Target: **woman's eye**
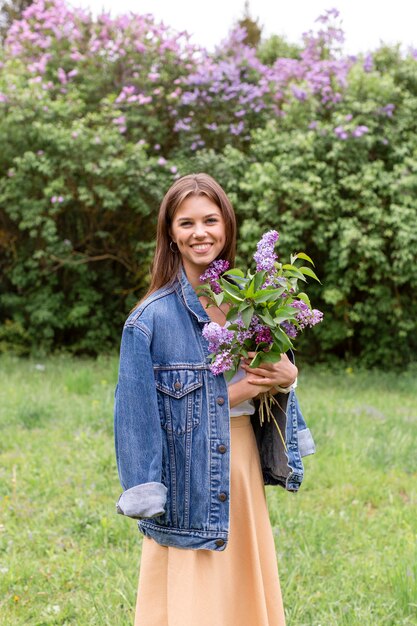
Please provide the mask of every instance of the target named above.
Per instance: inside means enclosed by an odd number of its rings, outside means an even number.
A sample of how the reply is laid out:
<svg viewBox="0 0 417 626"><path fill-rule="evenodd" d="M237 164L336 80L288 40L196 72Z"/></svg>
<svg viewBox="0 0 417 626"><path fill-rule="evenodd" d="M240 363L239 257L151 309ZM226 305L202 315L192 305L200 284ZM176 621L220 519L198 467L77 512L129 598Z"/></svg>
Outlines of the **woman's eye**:
<svg viewBox="0 0 417 626"><path fill-rule="evenodd" d="M210 218L206 221L209 223L215 223L217 222L217 218Z"/></svg>

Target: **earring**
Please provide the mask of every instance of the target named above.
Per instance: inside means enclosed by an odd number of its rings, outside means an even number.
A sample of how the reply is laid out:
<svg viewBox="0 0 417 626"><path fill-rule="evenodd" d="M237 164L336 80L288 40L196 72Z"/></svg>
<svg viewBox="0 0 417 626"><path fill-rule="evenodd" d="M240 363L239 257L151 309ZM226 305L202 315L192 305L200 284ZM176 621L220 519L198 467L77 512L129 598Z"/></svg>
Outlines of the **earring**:
<svg viewBox="0 0 417 626"><path fill-rule="evenodd" d="M172 244L176 242L171 241L169 245L171 251L175 254L178 252L178 246L176 250L174 248L173 250Z"/></svg>

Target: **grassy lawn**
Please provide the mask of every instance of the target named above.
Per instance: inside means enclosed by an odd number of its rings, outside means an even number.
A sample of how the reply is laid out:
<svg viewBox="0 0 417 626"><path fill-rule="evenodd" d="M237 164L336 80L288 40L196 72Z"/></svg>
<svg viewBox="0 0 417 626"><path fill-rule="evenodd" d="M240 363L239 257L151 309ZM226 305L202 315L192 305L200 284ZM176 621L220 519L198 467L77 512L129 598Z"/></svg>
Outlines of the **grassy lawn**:
<svg viewBox="0 0 417 626"><path fill-rule="evenodd" d="M117 358L86 360L57 357L40 362L2 357L0 365L0 620L1 626L40 626L52 624L128 626L132 624L142 541L134 521L115 514L115 502L120 492L113 448L113 395L117 371ZM290 494L280 489L268 488L267 495L275 538L288 626L396 626L417 624L417 369L401 374L303 368L297 395L317 443L317 455L305 459L306 479L298 495Z"/></svg>

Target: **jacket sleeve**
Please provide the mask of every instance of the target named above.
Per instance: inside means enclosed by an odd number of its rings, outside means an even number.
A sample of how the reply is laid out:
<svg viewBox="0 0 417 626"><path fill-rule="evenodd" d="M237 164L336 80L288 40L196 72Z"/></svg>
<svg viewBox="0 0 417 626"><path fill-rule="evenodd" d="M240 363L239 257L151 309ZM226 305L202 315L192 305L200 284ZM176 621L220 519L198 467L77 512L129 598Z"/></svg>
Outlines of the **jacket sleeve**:
<svg viewBox="0 0 417 626"><path fill-rule="evenodd" d="M138 325L126 324L122 335L118 381L115 393L114 420L116 457L120 481L124 490L116 505L117 512L134 518L150 518L163 514L166 501L167 487L161 482L162 464L162 445L161 428L152 362L149 348L150 340L148 333Z"/></svg>

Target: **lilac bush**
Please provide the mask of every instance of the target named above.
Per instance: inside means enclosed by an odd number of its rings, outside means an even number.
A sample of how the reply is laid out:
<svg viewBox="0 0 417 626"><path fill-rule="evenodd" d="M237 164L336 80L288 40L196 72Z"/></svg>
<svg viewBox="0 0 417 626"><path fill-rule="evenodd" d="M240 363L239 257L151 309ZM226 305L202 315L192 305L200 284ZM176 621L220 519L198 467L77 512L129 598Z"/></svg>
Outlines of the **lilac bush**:
<svg viewBox="0 0 417 626"><path fill-rule="evenodd" d="M187 33L177 33L148 15L93 16L60 0L36 0L11 27L0 53L0 132L5 138L0 156L1 267L5 277L5 295L1 297L1 319L23 328L33 347L65 344L94 353L117 338L118 324L146 288L157 210L162 194L177 177L191 171L208 171L219 180L230 196L239 216L239 260L246 263L260 235L278 223L287 238L279 243L282 250L310 248L325 275L326 289L312 293L330 321L309 335L320 338L321 351L368 354L371 361L382 334L386 339L380 355L390 349L393 314L401 345L392 355L415 354L413 330L415 277L411 270L416 242L414 231L414 132L417 54L414 49L405 54L386 46L355 58L343 52L343 35L337 10L327 11L303 37L303 44L284 54L266 56L245 44L244 31L235 27L213 53L191 44ZM278 272L266 272L261 288L281 290L282 300L295 294ZM293 339L299 328L293 321L282 321L283 333ZM218 293L222 272L210 282ZM240 327L241 339L250 331Z"/></svg>

